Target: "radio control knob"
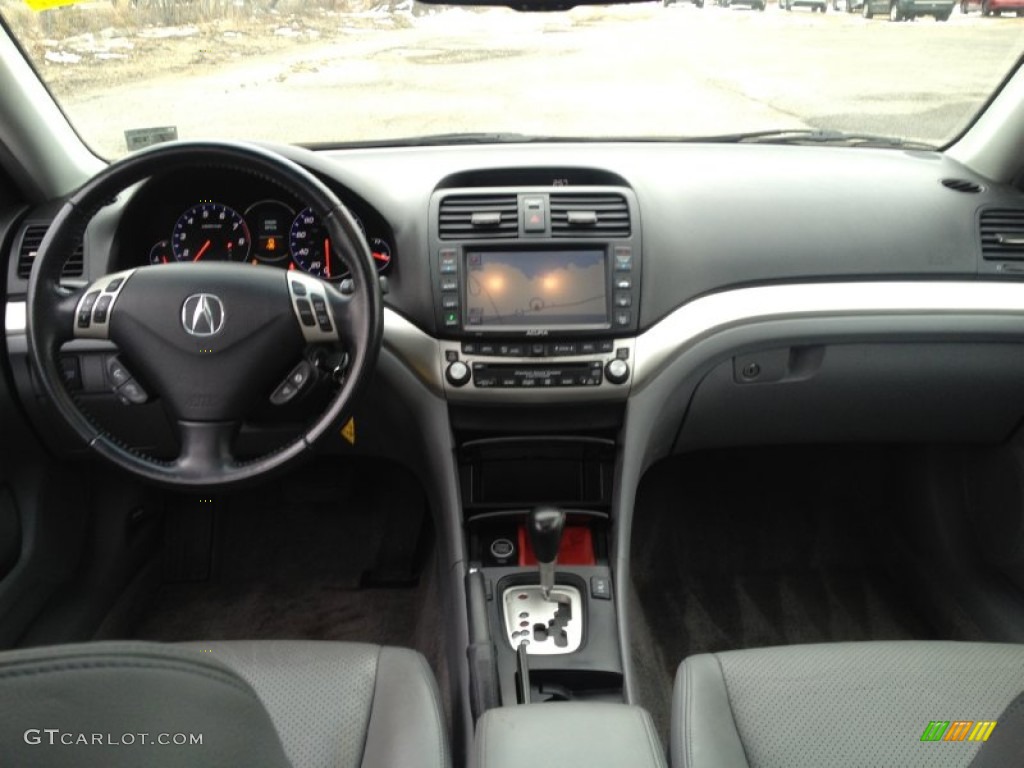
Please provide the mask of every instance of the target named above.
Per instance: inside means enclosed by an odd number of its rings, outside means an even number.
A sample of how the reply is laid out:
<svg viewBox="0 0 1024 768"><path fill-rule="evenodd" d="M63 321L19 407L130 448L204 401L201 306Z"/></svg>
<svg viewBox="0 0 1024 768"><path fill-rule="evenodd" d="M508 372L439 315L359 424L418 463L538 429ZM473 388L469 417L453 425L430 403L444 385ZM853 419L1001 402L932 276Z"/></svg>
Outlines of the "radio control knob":
<svg viewBox="0 0 1024 768"><path fill-rule="evenodd" d="M606 364L605 369L605 375L608 381L616 385L625 383L629 379L630 370L628 365L624 360L618 359L613 359Z"/></svg>
<svg viewBox="0 0 1024 768"><path fill-rule="evenodd" d="M446 370L446 377L449 383L459 388L469 382L471 375L470 368L464 362L456 360L449 364Z"/></svg>

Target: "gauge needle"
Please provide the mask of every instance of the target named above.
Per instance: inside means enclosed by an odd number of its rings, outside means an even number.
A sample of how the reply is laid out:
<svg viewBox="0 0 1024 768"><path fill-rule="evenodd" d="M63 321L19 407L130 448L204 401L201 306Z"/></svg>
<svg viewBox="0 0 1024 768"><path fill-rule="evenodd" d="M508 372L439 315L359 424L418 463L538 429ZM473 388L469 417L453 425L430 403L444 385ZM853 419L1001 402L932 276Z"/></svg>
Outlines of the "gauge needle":
<svg viewBox="0 0 1024 768"><path fill-rule="evenodd" d="M210 248L211 244L211 240L207 240L200 248L196 254L193 260L194 262L198 262L209 248Z"/></svg>
<svg viewBox="0 0 1024 768"><path fill-rule="evenodd" d="M329 280L332 276L331 271L330 243L329 239L325 239L324 244L325 264L326 276Z"/></svg>
<svg viewBox="0 0 1024 768"><path fill-rule="evenodd" d="M375 260L383 262L387 261L387 257L382 254L383 253L373 252L372 255Z"/></svg>

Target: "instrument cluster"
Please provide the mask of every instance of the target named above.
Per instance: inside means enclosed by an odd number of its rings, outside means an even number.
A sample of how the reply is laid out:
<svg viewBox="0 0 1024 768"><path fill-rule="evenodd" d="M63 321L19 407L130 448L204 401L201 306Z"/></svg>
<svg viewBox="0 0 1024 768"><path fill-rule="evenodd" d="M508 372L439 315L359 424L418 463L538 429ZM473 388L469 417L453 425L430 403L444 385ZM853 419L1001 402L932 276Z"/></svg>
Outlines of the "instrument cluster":
<svg viewBox="0 0 1024 768"><path fill-rule="evenodd" d="M214 199L201 200L190 205L176 216L168 236L160 239L151 245L148 257L149 264L166 264L174 262L226 261L245 262L299 270L325 280L337 281L349 276L348 258L330 240L319 216L310 208L291 205L281 200L267 197L248 204L241 210ZM352 210L353 217L366 238L379 272L383 272L390 267L393 256L391 244L378 230L368 231L361 218Z"/></svg>

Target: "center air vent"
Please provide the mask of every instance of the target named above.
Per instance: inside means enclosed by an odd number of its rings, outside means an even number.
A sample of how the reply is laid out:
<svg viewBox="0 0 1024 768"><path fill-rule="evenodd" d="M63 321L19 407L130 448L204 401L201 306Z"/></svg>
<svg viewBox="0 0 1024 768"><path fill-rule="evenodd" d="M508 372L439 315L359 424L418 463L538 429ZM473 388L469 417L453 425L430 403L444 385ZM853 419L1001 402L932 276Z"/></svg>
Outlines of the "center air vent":
<svg viewBox="0 0 1024 768"><path fill-rule="evenodd" d="M551 232L553 237L588 237L622 238L630 236L630 222L627 201L619 194L610 194L585 193L581 194L550 194L550 212Z"/></svg>
<svg viewBox="0 0 1024 768"><path fill-rule="evenodd" d="M441 201L439 219L439 237L444 240L461 239L482 239L515 238L518 234L518 203L516 194L508 195L480 195L450 196Z"/></svg>
<svg viewBox="0 0 1024 768"><path fill-rule="evenodd" d="M982 212L980 219L980 230L982 254L985 259L996 260L1024 260L1024 209L989 209Z"/></svg>
<svg viewBox="0 0 1024 768"><path fill-rule="evenodd" d="M28 279L31 273L32 266L38 249L44 238L49 226L45 224L28 225L24 230L18 250L17 271L17 276L22 279ZM62 270L62 277L80 277L83 273L83 248L80 242L75 250L65 263Z"/></svg>

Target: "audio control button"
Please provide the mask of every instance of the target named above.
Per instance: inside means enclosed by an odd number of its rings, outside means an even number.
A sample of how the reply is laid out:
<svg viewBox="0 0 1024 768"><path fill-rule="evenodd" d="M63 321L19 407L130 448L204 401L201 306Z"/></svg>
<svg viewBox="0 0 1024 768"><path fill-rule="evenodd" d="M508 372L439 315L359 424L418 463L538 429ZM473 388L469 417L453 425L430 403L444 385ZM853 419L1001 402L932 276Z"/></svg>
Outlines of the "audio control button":
<svg viewBox="0 0 1024 768"><path fill-rule="evenodd" d="M456 360L449 364L446 370L446 378L452 386L460 387L468 383L471 377L471 372L468 366L462 361ZM479 381L476 385L480 386Z"/></svg>
<svg viewBox="0 0 1024 768"><path fill-rule="evenodd" d="M623 384L628 380L630 372L629 366L624 360L616 358L608 362L605 368L605 374L609 382L613 384Z"/></svg>
<svg viewBox="0 0 1024 768"><path fill-rule="evenodd" d="M547 354L551 356L562 356L575 355L577 347L575 343L554 343L547 346Z"/></svg>

